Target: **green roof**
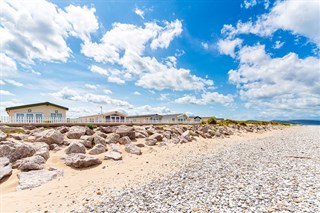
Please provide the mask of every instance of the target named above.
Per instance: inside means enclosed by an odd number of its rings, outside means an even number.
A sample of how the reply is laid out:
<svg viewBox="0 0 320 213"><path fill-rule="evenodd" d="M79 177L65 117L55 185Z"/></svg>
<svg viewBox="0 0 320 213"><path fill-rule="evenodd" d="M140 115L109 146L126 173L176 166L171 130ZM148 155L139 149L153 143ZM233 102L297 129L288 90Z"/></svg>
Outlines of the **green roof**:
<svg viewBox="0 0 320 213"><path fill-rule="evenodd" d="M7 107L6 110L7 111L16 109L25 108L38 106L45 105L49 105L53 106L67 110L70 110L66 107L65 107L58 105L48 102L43 102L39 103L31 104L27 105L23 105L11 107Z"/></svg>

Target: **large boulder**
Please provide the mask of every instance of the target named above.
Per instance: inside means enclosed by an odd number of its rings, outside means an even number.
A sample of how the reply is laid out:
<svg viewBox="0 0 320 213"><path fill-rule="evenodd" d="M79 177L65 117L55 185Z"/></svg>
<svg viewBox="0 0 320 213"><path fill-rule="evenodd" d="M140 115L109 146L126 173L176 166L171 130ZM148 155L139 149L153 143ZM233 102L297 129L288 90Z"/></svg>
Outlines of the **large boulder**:
<svg viewBox="0 0 320 213"><path fill-rule="evenodd" d="M56 178L60 176L63 176L63 172L62 170L50 169L48 170L35 170L27 172L22 172L17 175L19 179L19 186L17 187L17 191L28 189L40 186L41 185Z"/></svg>
<svg viewBox="0 0 320 213"><path fill-rule="evenodd" d="M81 153L85 154L86 153L86 149L84 145L82 143L78 142L73 142L65 149L65 153L68 154L77 153Z"/></svg>
<svg viewBox="0 0 320 213"><path fill-rule="evenodd" d="M59 131L63 134L69 131L69 127L63 126L61 126L56 129L57 130Z"/></svg>
<svg viewBox="0 0 320 213"><path fill-rule="evenodd" d="M10 133L10 138L12 138L16 140L23 140L29 137L28 135L19 133L12 133L11 135ZM0 139L1 141L1 137Z"/></svg>
<svg viewBox="0 0 320 213"><path fill-rule="evenodd" d="M11 175L12 173L12 167L10 162L8 158L6 157L0 157L0 181L4 178Z"/></svg>
<svg viewBox="0 0 320 213"><path fill-rule="evenodd" d="M146 143L145 144L149 146L153 146L156 145L157 141L157 139L146 139Z"/></svg>
<svg viewBox="0 0 320 213"><path fill-rule="evenodd" d="M44 142L48 144L48 145L53 144L57 144L59 145L63 144L64 140L64 138L63 134L59 131L52 129L48 129L37 133L35 133L35 142Z"/></svg>
<svg viewBox="0 0 320 213"><path fill-rule="evenodd" d="M100 131L106 134L113 133L114 132L114 128L113 128L109 126L105 127L101 126L99 127L99 131Z"/></svg>
<svg viewBox="0 0 320 213"><path fill-rule="evenodd" d="M106 143L108 144L117 143L119 141L120 137L120 135L116 133L111 133L111 135L110 133L106 139Z"/></svg>
<svg viewBox="0 0 320 213"><path fill-rule="evenodd" d="M28 157L33 155L35 152L34 148L33 148L29 145L24 143L8 141L3 141L1 142L0 143L0 157L7 157L10 161L11 163L22 158Z"/></svg>
<svg viewBox="0 0 320 213"><path fill-rule="evenodd" d="M22 171L39 170L44 169L45 163L46 160L42 157L38 155L36 155L34 156L28 157L21 160L20 161L18 168L18 169Z"/></svg>
<svg viewBox="0 0 320 213"><path fill-rule="evenodd" d="M66 157L65 157L64 161L65 159L65 165L77 168L84 168L100 164L102 163L101 160L95 157L86 155L84 154L79 153L77 154L72 154Z"/></svg>
<svg viewBox="0 0 320 213"><path fill-rule="evenodd" d="M116 133L120 135L120 137L128 136L131 140L135 140L135 132L133 127L125 126L126 125L122 125L118 127L116 131Z"/></svg>
<svg viewBox="0 0 320 213"><path fill-rule="evenodd" d="M120 148L119 144L110 144L111 148L111 151L113 151L117 152L122 153Z"/></svg>
<svg viewBox="0 0 320 213"><path fill-rule="evenodd" d="M14 127L4 126L0 126L0 130L6 133L25 133L25 130L21 127Z"/></svg>
<svg viewBox="0 0 320 213"><path fill-rule="evenodd" d="M0 130L0 141L5 141L7 137L7 133L6 135L3 131Z"/></svg>
<svg viewBox="0 0 320 213"><path fill-rule="evenodd" d="M192 136L192 132L189 130L188 130L184 132L183 133L181 136L181 137L190 142L191 140L192 142L193 137Z"/></svg>
<svg viewBox="0 0 320 213"><path fill-rule="evenodd" d="M87 128L83 126L72 126L66 134L69 139L80 139L81 137L81 136L85 135Z"/></svg>
<svg viewBox="0 0 320 213"><path fill-rule="evenodd" d="M125 146L125 151L132 154L140 155L142 154L141 149L134 144L132 143L128 144Z"/></svg>
<svg viewBox="0 0 320 213"><path fill-rule="evenodd" d="M93 143L93 136L84 135L82 136L81 137L79 141L81 143L87 148L92 148L94 144Z"/></svg>
<svg viewBox="0 0 320 213"><path fill-rule="evenodd" d="M102 153L106 151L106 147L105 146L101 144L96 144L98 145L95 145L92 149L88 151L88 154L93 155L97 155Z"/></svg>
<svg viewBox="0 0 320 213"><path fill-rule="evenodd" d="M105 138L100 136L101 135L95 134L92 136L93 140L93 144L97 145L98 144L102 144L100 145L106 146L106 139Z"/></svg>
<svg viewBox="0 0 320 213"><path fill-rule="evenodd" d="M32 146L35 150L35 154L33 155L37 155L42 157L46 160L48 160L50 156L49 151L49 145L45 143L41 142L36 142L32 144Z"/></svg>
<svg viewBox="0 0 320 213"><path fill-rule="evenodd" d="M131 139L127 136L125 136L121 138L117 141L122 145L125 145L131 143Z"/></svg>
<svg viewBox="0 0 320 213"><path fill-rule="evenodd" d="M154 134L148 137L148 139L153 140L151 139L156 139L158 141L162 141L163 137L162 135L158 133L154 133Z"/></svg>
<svg viewBox="0 0 320 213"><path fill-rule="evenodd" d="M104 159L107 160L122 160L122 156L121 153L113 151L108 151L105 155Z"/></svg>

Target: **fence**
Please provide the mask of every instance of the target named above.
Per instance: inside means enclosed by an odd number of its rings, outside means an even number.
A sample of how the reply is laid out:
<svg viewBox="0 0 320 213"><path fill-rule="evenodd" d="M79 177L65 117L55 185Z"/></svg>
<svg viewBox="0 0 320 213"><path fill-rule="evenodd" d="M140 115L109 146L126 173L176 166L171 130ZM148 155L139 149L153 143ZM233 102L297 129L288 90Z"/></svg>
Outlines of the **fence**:
<svg viewBox="0 0 320 213"><path fill-rule="evenodd" d="M80 118L76 118L52 117L44 117L36 118L38 117L33 117L27 118L29 117L21 118L17 117L1 116L0 119L0 123L5 124L44 124L57 123L55 124L62 123L66 123L70 124L75 123L99 123L103 124L110 123L119 123L140 124L179 124L177 123L194 124L199 123L199 121L196 121L192 119L191 120L179 121L161 120L139 121L138 122L129 120L108 120L108 121L101 119L92 121L85 119Z"/></svg>

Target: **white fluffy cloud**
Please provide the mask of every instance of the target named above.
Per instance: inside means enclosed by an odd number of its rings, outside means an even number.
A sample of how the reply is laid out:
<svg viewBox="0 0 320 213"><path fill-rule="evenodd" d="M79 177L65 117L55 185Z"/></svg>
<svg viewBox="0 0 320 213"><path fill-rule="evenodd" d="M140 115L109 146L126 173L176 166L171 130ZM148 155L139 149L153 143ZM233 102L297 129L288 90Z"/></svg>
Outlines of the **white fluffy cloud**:
<svg viewBox="0 0 320 213"><path fill-rule="evenodd" d="M17 71L17 69L15 61L9 57L2 53L0 53L0 59L1 75L2 77L9 76L10 76L14 75Z"/></svg>
<svg viewBox="0 0 320 213"><path fill-rule="evenodd" d="M226 106L230 106L234 101L234 99L232 95L224 95L217 92L206 92L201 95L201 98L197 98L196 96L192 95L186 95L182 97L175 100L176 103L185 104L195 104L199 105L216 104L221 104Z"/></svg>
<svg viewBox="0 0 320 213"><path fill-rule="evenodd" d="M224 39L219 40L217 44L218 50L221 54L223 54L231 56L233 59L235 56L235 48L241 46L241 45L243 41L242 39L237 38L235 39Z"/></svg>
<svg viewBox="0 0 320 213"><path fill-rule="evenodd" d="M145 106L134 107L133 109L129 110L130 115L134 115L149 114L165 114L172 113L172 110L164 106L157 106L143 105Z"/></svg>
<svg viewBox="0 0 320 213"><path fill-rule="evenodd" d="M143 19L144 19L144 11L141 9L137 8L136 7L134 11L135 13L136 14Z"/></svg>
<svg viewBox="0 0 320 213"><path fill-rule="evenodd" d="M252 108L269 109L283 111L289 111L293 112L308 111L312 114L320 108L320 59L313 57L308 57L303 59L299 58L297 54L291 53L279 58L273 58L265 52L264 44L254 46L244 46L239 52L239 58L240 64L238 69L229 71L229 81L237 86L241 99L247 102L246 106Z"/></svg>
<svg viewBox="0 0 320 213"><path fill-rule="evenodd" d="M139 96L141 95L141 93L137 91L136 91L132 94Z"/></svg>
<svg viewBox="0 0 320 213"><path fill-rule="evenodd" d="M244 0L243 4L241 4L241 7L243 7L247 9L251 7L255 7L253 6L257 5L257 0Z"/></svg>
<svg viewBox="0 0 320 213"><path fill-rule="evenodd" d="M12 85L19 87L23 86L23 84L14 80L10 79L5 79L5 83L6 82Z"/></svg>
<svg viewBox="0 0 320 213"><path fill-rule="evenodd" d="M14 94L6 90L0 90L0 95L7 96L14 96Z"/></svg>
<svg viewBox="0 0 320 213"><path fill-rule="evenodd" d="M85 86L86 88L96 90L98 87L98 85L89 84L85 84Z"/></svg>
<svg viewBox="0 0 320 213"><path fill-rule="evenodd" d="M280 30L286 30L291 32L296 35L301 35L306 37L316 44L320 47L320 30L319 23L320 5L320 1L302 1L287 0L283 1L277 1L274 6L269 13L257 17L257 21L250 21L243 23L240 20L235 27L231 25L224 25L222 32L229 37L233 37L239 34L247 34L252 33L261 36L271 36L275 31Z"/></svg>

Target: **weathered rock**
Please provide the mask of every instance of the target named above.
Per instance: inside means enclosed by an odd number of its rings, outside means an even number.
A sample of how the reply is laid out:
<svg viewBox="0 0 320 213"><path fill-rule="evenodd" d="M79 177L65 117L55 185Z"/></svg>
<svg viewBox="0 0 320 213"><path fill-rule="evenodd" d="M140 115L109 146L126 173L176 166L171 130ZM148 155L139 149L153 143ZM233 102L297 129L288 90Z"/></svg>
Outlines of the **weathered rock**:
<svg viewBox="0 0 320 213"><path fill-rule="evenodd" d="M36 133L35 136L35 142L44 142L48 144L49 145L54 143L59 145L63 144L64 139L63 134L62 135L59 131L52 129L48 129L41 132Z"/></svg>
<svg viewBox="0 0 320 213"><path fill-rule="evenodd" d="M155 129L152 127L146 129L148 136L153 135L155 133Z"/></svg>
<svg viewBox="0 0 320 213"><path fill-rule="evenodd" d="M122 160L122 156L121 153L113 151L108 151L105 155L104 159L107 160Z"/></svg>
<svg viewBox="0 0 320 213"><path fill-rule="evenodd" d="M171 139L171 131L164 131L163 136L168 139Z"/></svg>
<svg viewBox="0 0 320 213"><path fill-rule="evenodd" d="M149 146L153 146L156 145L157 141L158 143L157 139L146 139L146 140L145 144Z"/></svg>
<svg viewBox="0 0 320 213"><path fill-rule="evenodd" d="M97 134L95 134L92 136L93 140L93 144L98 145L96 144L101 144L105 146L106 144L106 139L102 137Z"/></svg>
<svg viewBox="0 0 320 213"><path fill-rule="evenodd" d="M50 155L49 152L49 145L45 143L40 142L36 142L32 144L32 146L35 150L35 154L33 155L38 155L42 157L46 160L48 160Z"/></svg>
<svg viewBox="0 0 320 213"><path fill-rule="evenodd" d="M111 151L122 153L119 145L117 144L110 144L111 148Z"/></svg>
<svg viewBox="0 0 320 213"><path fill-rule="evenodd" d="M65 153L68 154L77 153L81 153L85 154L86 152L85 146L82 143L78 142L73 142L66 148Z"/></svg>
<svg viewBox="0 0 320 213"><path fill-rule="evenodd" d="M58 151L62 150L62 147L56 144L50 144L49 147L50 150L54 151Z"/></svg>
<svg viewBox="0 0 320 213"><path fill-rule="evenodd" d="M19 159L31 156L35 153L35 151L30 145L18 142L5 141L1 141L3 142L0 142L0 157L7 157L10 161L11 163L14 162Z"/></svg>
<svg viewBox="0 0 320 213"><path fill-rule="evenodd" d="M65 163L68 167L69 166L77 168L85 168L100 164L102 163L101 160L95 157L86 155L84 154L78 153L76 154L71 154L64 158L65 162Z"/></svg>
<svg viewBox="0 0 320 213"><path fill-rule="evenodd" d="M119 141L120 137L120 135L116 133L111 133L111 135L110 133L106 139L106 142L107 144L116 143Z"/></svg>
<svg viewBox="0 0 320 213"><path fill-rule="evenodd" d="M25 130L21 127L14 127L4 126L0 126L0 130L3 132L8 133L25 133Z"/></svg>
<svg viewBox="0 0 320 213"><path fill-rule="evenodd" d="M96 144L92 149L88 151L88 154L93 155L97 155L102 153L106 151L106 147L104 145L100 144Z"/></svg>
<svg viewBox="0 0 320 213"><path fill-rule="evenodd" d="M69 128L64 126L60 126L62 127L59 127L55 130L61 131L59 132L63 134L69 131Z"/></svg>
<svg viewBox="0 0 320 213"><path fill-rule="evenodd" d="M6 157L0 157L0 181L4 178L11 175L12 173L12 167L10 162L8 158Z"/></svg>
<svg viewBox="0 0 320 213"><path fill-rule="evenodd" d="M121 138L117 141L122 145L125 145L131 143L131 141L129 137L127 136L125 136Z"/></svg>
<svg viewBox="0 0 320 213"><path fill-rule="evenodd" d="M52 171L44 170L33 170L35 171L24 172L18 173L19 182L19 186L17 187L17 191L37 187L56 178L60 176L63 176L63 171L61 170L50 170Z"/></svg>
<svg viewBox="0 0 320 213"><path fill-rule="evenodd" d="M163 137L162 135L158 133L154 133L154 134L148 137L148 140L156 139L158 141L162 141Z"/></svg>
<svg viewBox="0 0 320 213"><path fill-rule="evenodd" d="M96 132L95 134L100 136L101 137L105 138L105 140L108 136L108 134L101 132L97 131L99 132Z"/></svg>
<svg viewBox="0 0 320 213"><path fill-rule="evenodd" d="M28 157L21 160L20 165L19 164L18 169L22 171L39 170L44 169L45 163L46 160L42 157L38 155L36 155L34 156Z"/></svg>
<svg viewBox="0 0 320 213"><path fill-rule="evenodd" d="M140 148L146 147L145 146L145 145L141 143L136 144L136 146Z"/></svg>
<svg viewBox="0 0 320 213"><path fill-rule="evenodd" d="M81 143L87 148L92 148L94 146L93 141L93 136L84 135L82 136L81 137L79 141Z"/></svg>
<svg viewBox="0 0 320 213"><path fill-rule="evenodd" d="M0 141L5 141L7 137L7 136L4 132L0 130Z"/></svg>
<svg viewBox="0 0 320 213"><path fill-rule="evenodd" d="M132 154L140 155L142 154L141 149L134 144L132 143L128 144L125 146L125 151Z"/></svg>
<svg viewBox="0 0 320 213"><path fill-rule="evenodd" d="M29 136L25 134L16 133L12 133L11 135L10 133L10 138L12 138L18 140L23 140ZM0 139L1 141L1 136Z"/></svg>
<svg viewBox="0 0 320 213"><path fill-rule="evenodd" d="M140 132L136 132L135 135L136 138L145 138L148 136L146 136Z"/></svg>
<svg viewBox="0 0 320 213"><path fill-rule="evenodd" d="M182 143L180 144L184 143L188 143L189 142L186 138L181 136L179 139L179 143Z"/></svg>
<svg viewBox="0 0 320 213"><path fill-rule="evenodd" d="M95 133L93 129L87 128L85 134L86 135L93 135Z"/></svg>
<svg viewBox="0 0 320 213"><path fill-rule="evenodd" d="M190 142L191 140L192 142L192 138L190 130L188 130L184 132L181 136L182 137L186 140Z"/></svg>
<svg viewBox="0 0 320 213"><path fill-rule="evenodd" d="M128 136L131 140L135 140L135 132L133 127L125 126L126 125L122 125L118 127L116 131L116 133L120 135L120 137Z"/></svg>
<svg viewBox="0 0 320 213"><path fill-rule="evenodd" d="M87 128L82 126L72 126L66 134L68 138L73 139L80 139L81 137L81 136L85 135Z"/></svg>
<svg viewBox="0 0 320 213"><path fill-rule="evenodd" d="M179 138L172 138L171 141L172 143L177 144L181 141L180 140Z"/></svg>
<svg viewBox="0 0 320 213"><path fill-rule="evenodd" d="M97 129L100 129L98 130L106 134L113 133L114 132L114 128L110 127L111 126L103 127L101 126Z"/></svg>

